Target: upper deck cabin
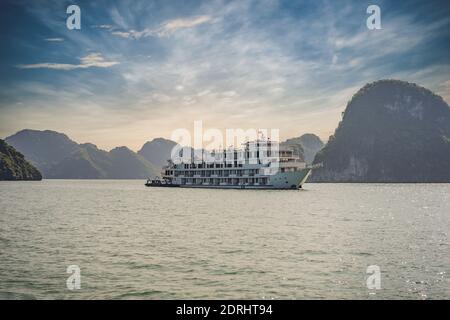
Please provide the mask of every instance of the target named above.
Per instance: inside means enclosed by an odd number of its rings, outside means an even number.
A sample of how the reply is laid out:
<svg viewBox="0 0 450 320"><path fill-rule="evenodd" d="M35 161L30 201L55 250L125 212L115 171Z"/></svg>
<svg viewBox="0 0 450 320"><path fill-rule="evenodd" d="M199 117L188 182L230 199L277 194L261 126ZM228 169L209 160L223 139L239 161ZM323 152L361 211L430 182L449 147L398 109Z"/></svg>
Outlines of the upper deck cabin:
<svg viewBox="0 0 450 320"><path fill-rule="evenodd" d="M163 169L202 169L225 168L241 168L245 166L247 168L253 167L284 166L282 167L293 166L301 166L304 162L298 153L295 147L287 146L280 146L278 142L268 140L257 139L259 140L249 141L244 143L241 149L232 148L224 149L219 151L215 150L210 151L202 150L195 150L186 147L179 150L179 156L175 159L169 160L168 166Z"/></svg>

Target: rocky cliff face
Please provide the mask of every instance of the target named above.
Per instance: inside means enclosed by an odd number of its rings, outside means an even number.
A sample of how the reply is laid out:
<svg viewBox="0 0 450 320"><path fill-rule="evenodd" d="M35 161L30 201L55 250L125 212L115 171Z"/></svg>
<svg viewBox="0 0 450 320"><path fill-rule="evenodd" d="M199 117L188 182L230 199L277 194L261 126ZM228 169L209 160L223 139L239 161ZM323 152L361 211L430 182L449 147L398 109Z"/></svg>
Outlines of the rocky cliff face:
<svg viewBox="0 0 450 320"><path fill-rule="evenodd" d="M393 80L383 80L366 85L356 93L348 104L341 121L333 136L331 136L326 146L316 155L314 163L323 163L323 168L314 171L310 180L320 182L450 182L450 108L444 100L429 90L411 83Z"/></svg>
<svg viewBox="0 0 450 320"><path fill-rule="evenodd" d="M41 180L42 178L41 173L33 166L29 162L25 160L24 156L6 143L5 141L0 139L0 180Z"/></svg>

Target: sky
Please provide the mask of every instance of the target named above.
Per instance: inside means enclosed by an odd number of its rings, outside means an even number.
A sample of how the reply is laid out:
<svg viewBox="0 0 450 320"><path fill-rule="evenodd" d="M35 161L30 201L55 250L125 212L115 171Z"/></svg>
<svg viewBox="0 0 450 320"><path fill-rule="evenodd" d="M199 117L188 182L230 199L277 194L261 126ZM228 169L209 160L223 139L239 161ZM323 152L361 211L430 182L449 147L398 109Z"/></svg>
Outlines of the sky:
<svg viewBox="0 0 450 320"><path fill-rule="evenodd" d="M446 0L418 1L334 0L188 1L119 0L115 1L45 1L1 0L0 8L0 137L5 137L23 129L53 130L65 133L79 143L90 142L105 150L124 145L136 151L147 141L159 137L170 138L174 130L181 128L191 129L195 120L202 120L204 128L278 129L281 140L306 133L315 133L325 140L333 133L349 100L364 84L381 79L398 79L416 83L437 93L450 103L450 2ZM66 8L72 4L79 5L81 12L81 30L69 30L66 26ZM369 30L366 25L368 5L377 4L381 10L381 30Z"/></svg>

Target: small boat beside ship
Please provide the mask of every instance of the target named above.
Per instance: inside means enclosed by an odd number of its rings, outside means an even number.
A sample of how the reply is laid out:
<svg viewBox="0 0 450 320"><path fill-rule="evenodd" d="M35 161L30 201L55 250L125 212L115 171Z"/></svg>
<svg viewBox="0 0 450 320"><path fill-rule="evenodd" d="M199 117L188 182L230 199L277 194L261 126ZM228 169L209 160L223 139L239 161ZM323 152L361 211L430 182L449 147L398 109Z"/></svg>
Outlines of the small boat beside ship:
<svg viewBox="0 0 450 320"><path fill-rule="evenodd" d="M193 156L188 159L184 158L173 160L168 160L168 165L163 168L162 178L148 179L145 185L149 187L169 187L202 188L245 189L299 189L306 181L310 174L313 167L307 165L300 156L295 154L295 147L281 146L274 141L257 139L259 140L244 143L244 149L232 149L210 152L209 158L205 157L202 150L200 157Z"/></svg>
<svg viewBox="0 0 450 320"><path fill-rule="evenodd" d="M147 179L145 186L150 187L179 187L179 185L174 184L163 179L157 178L153 179Z"/></svg>

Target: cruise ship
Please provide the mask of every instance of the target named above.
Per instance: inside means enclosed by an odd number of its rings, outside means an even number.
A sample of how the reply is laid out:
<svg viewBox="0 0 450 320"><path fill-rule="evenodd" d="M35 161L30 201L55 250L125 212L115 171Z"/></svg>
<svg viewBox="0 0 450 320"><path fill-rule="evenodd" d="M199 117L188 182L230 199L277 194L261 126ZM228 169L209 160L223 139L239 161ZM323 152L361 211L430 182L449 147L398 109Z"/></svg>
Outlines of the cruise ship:
<svg viewBox="0 0 450 320"><path fill-rule="evenodd" d="M168 160L168 164L163 169L162 178L147 181L146 186L155 187L215 188L242 189L300 189L311 173L312 167L307 166L296 150L295 146L282 146L267 139L259 139L254 141L244 143L242 149L229 148L225 150L207 152L203 150L191 153L187 156L182 153L187 151L183 148L175 158Z"/></svg>

